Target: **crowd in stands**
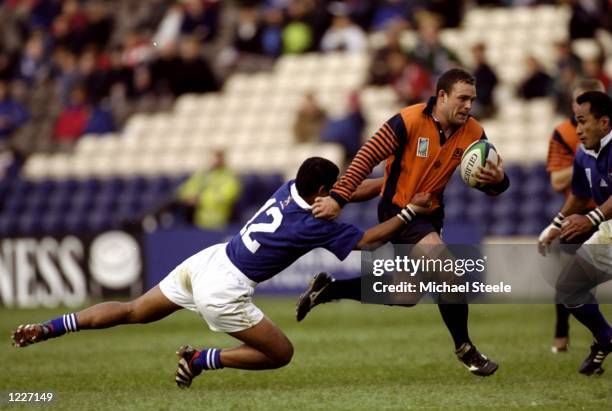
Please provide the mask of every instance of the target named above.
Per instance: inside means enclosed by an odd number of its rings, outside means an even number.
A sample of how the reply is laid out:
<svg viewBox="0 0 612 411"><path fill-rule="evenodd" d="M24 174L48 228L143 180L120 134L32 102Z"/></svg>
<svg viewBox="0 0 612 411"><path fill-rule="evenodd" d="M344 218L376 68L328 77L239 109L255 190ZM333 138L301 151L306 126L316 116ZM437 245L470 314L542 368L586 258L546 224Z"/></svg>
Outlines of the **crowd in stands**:
<svg viewBox="0 0 612 411"><path fill-rule="evenodd" d="M478 83L478 100L473 112L481 119L496 114L494 90L500 80L487 60L485 44L465 44L473 52L473 62L463 61L440 41L441 29L459 27L467 8L481 5L508 6L564 3L570 5L572 13L568 29L570 40L593 37L598 28L610 29L612 21L611 3L605 0L381 0L377 1L283 0L240 0L229 2L214 0L151 0L144 2L125 0L113 2L101 0L5 0L0 9L0 22L3 34L0 44L0 145L18 148L18 157L36 150L70 148L79 137L87 133L104 134L119 130L132 113L168 110L176 97L186 93L206 93L220 90L226 77L236 70L250 71L270 68L280 55L295 53L341 51L348 53L370 51L372 57L368 83L374 85L390 85L403 105L421 102L431 95L438 75L453 66L471 66ZM569 41L557 44L558 57L554 69L544 67L535 55L527 58L528 76L517 86L516 94L525 99L547 96L555 98L560 112L567 115L570 85L581 76L599 78L610 91L611 83L604 71L604 52L584 61L574 54ZM296 117L295 138L298 142L336 141L345 147L348 160L354 155L364 136L365 122L357 91L348 98L345 114L339 117L329 117L313 93L306 95L304 105ZM368 36L374 32L385 32L386 43L380 48L371 51ZM399 39L405 30L415 32L417 40L415 46L407 50Z"/></svg>

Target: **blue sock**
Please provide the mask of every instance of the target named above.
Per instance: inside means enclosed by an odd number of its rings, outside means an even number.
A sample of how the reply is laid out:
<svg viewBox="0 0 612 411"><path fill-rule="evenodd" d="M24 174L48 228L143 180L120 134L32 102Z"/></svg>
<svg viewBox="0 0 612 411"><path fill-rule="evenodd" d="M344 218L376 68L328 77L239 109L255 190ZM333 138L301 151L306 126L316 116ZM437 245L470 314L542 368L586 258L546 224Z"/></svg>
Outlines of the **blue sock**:
<svg viewBox="0 0 612 411"><path fill-rule="evenodd" d="M603 344L610 344L612 339L612 329L599 309L599 304L585 304L577 307L569 307L571 312L577 320L587 327L592 333L598 343Z"/></svg>
<svg viewBox="0 0 612 411"><path fill-rule="evenodd" d="M69 313L48 321L43 324L48 327L49 331L48 338L58 337L67 333L68 332L75 332L79 331L75 313Z"/></svg>
<svg viewBox="0 0 612 411"><path fill-rule="evenodd" d="M223 368L220 357L221 353L221 349L210 348L208 349L204 349L199 352L199 356L193 359L191 365L193 372L199 373L203 370L210 370L219 369Z"/></svg>

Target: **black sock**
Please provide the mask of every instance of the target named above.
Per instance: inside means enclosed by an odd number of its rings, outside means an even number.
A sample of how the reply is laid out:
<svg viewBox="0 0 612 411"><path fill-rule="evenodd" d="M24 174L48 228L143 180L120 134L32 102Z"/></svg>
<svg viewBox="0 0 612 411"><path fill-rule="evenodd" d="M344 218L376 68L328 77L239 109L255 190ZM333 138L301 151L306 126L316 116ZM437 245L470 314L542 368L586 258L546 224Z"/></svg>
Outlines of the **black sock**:
<svg viewBox="0 0 612 411"><path fill-rule="evenodd" d="M342 280L335 280L321 293L320 298L325 302L337 299L351 299L361 301L361 276Z"/></svg>
<svg viewBox="0 0 612 411"><path fill-rule="evenodd" d="M599 343L605 344L609 344L612 338L612 329L601 312L598 304L585 304L577 307L568 307L576 319L588 328Z"/></svg>
<svg viewBox="0 0 612 411"><path fill-rule="evenodd" d="M570 313L569 309L564 306L566 305L560 304L556 304L556 319L555 334L555 338L565 338L569 336L569 317Z"/></svg>
<svg viewBox="0 0 612 411"><path fill-rule="evenodd" d="M444 321L454 341L455 347L457 349L464 343L471 343L468 334L468 328L467 324L468 318L468 304L438 304L438 307Z"/></svg>

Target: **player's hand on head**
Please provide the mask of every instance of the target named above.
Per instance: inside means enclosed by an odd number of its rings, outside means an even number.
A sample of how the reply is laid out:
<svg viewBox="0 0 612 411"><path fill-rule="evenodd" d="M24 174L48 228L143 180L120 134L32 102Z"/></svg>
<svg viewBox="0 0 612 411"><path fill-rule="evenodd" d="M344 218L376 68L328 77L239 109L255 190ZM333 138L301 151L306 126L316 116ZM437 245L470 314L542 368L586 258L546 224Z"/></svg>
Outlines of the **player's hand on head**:
<svg viewBox="0 0 612 411"><path fill-rule="evenodd" d="M312 209L313 217L331 220L336 218L339 214L341 210L340 206L330 195L325 197L319 197L315 198Z"/></svg>
<svg viewBox="0 0 612 411"><path fill-rule="evenodd" d="M566 240L571 240L580 235L586 233L593 228L593 224L591 222L585 215L575 214L564 219L561 231L561 237Z"/></svg>
<svg viewBox="0 0 612 411"><path fill-rule="evenodd" d="M561 230L552 224L548 225L540 234L538 240L538 250L540 254L544 256L546 255L546 251L548 247L554 240L560 236Z"/></svg>
<svg viewBox="0 0 612 411"><path fill-rule="evenodd" d="M474 173L474 177L478 183L483 185L500 183L504 178L505 174L503 166L503 162L499 154L497 164L493 163L491 160L487 160L485 167L480 166L476 169Z"/></svg>
<svg viewBox="0 0 612 411"><path fill-rule="evenodd" d="M414 212L420 214L425 214L430 212L430 208L432 204L432 198L431 193L420 192L413 195L410 201L409 205Z"/></svg>

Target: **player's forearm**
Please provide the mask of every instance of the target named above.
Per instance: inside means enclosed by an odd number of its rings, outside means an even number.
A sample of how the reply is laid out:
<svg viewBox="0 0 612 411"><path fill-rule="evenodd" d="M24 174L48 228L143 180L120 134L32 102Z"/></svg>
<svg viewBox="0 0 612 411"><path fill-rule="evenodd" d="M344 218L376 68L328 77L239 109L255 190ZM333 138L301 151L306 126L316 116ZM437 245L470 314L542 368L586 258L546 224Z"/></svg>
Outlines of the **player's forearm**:
<svg viewBox="0 0 612 411"><path fill-rule="evenodd" d="M396 216L367 230L360 241L357 245L357 249L364 250L374 250L390 240L394 234L404 228L405 228L406 224L400 217Z"/></svg>
<svg viewBox="0 0 612 411"><path fill-rule="evenodd" d="M586 211L588 204L590 199L586 197L578 197L571 193L570 194L560 211L561 214L566 217L573 214L580 213Z"/></svg>
<svg viewBox="0 0 612 411"><path fill-rule="evenodd" d="M362 146L349 166L346 172L335 185L330 195L340 206L344 206L351 198L357 188L380 162L386 159L393 154L399 144L398 140L393 131L386 123L377 133Z"/></svg>
<svg viewBox="0 0 612 411"><path fill-rule="evenodd" d="M552 188L557 192L563 192L569 187L571 183L573 167L572 166L556 171L552 171L550 174L550 179Z"/></svg>
<svg viewBox="0 0 612 411"><path fill-rule="evenodd" d="M375 179L367 179L362 182L356 190L351 197L351 202L358 202L367 201L379 195L383 186L384 178L381 178Z"/></svg>

